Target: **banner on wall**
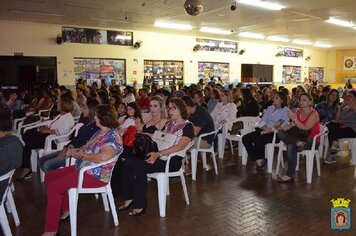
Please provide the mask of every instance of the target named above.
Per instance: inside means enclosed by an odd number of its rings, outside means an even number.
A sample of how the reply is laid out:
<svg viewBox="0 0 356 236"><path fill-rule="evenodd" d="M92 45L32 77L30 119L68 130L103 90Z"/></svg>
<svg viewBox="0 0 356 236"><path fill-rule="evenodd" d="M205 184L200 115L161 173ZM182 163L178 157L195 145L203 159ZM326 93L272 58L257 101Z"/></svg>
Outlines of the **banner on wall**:
<svg viewBox="0 0 356 236"><path fill-rule="evenodd" d="M309 81L317 81L318 83L322 83L324 78L324 67L309 67L309 74L308 72L309 77Z"/></svg>
<svg viewBox="0 0 356 236"><path fill-rule="evenodd" d="M303 49L294 48L288 47L277 47L277 52L276 56L291 57L297 58L299 57L303 57Z"/></svg>
<svg viewBox="0 0 356 236"><path fill-rule="evenodd" d="M196 38L196 45L199 47L195 48L199 51L211 51L220 52L237 53L238 46L238 42L228 41L214 40L210 39Z"/></svg>
<svg viewBox="0 0 356 236"><path fill-rule="evenodd" d="M108 59L86 58L74 58L74 71L76 82L77 82L79 78L86 80L88 85L92 85L94 81L101 87L101 80L105 80L106 85L110 85L112 80L115 80L116 84L120 86L126 86L126 59Z"/></svg>
<svg viewBox="0 0 356 236"><path fill-rule="evenodd" d="M301 66L297 66L283 65L282 79L282 83L288 84L297 83L301 83Z"/></svg>
<svg viewBox="0 0 356 236"><path fill-rule="evenodd" d="M344 70L356 70L356 56L351 56L353 57L344 57Z"/></svg>
<svg viewBox="0 0 356 236"><path fill-rule="evenodd" d="M69 27L62 27L62 41L65 43L74 43L97 44L108 44L126 46L133 46L133 32L121 31L100 30L96 29L77 28Z"/></svg>
<svg viewBox="0 0 356 236"><path fill-rule="evenodd" d="M199 79L203 79L206 83L210 81L210 79L218 80L219 76L225 83L229 81L229 64L227 63L207 62L198 62L198 77Z"/></svg>

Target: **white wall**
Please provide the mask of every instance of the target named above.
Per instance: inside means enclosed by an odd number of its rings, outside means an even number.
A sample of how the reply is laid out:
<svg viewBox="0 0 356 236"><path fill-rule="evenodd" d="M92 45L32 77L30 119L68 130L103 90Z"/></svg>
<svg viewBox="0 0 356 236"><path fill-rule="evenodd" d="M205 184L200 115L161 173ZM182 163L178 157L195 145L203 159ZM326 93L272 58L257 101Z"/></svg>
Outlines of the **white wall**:
<svg viewBox="0 0 356 236"><path fill-rule="evenodd" d="M78 57L101 58L117 58L126 59L127 81L130 84L133 77L140 84L143 78L143 59L170 60L180 60L184 61L184 73L185 83L197 83L198 68L197 65L198 61L224 62L230 63L230 81L235 82L240 81L240 66L242 63L274 65L274 82L278 83L282 81L282 65L291 65L302 66L302 78L307 77L309 66L316 66L325 67L325 71L328 71L328 64L327 51L319 50L304 49L304 57L311 56L311 61L305 61L304 58L297 58L275 57L278 44L268 44L263 41L260 43L247 42L243 41L239 42L239 49L246 49L246 52L242 55L218 52L193 52L193 48L195 44L195 37L178 35L139 31L134 31L134 41L143 40L143 45L138 49L124 46L104 45L75 44L67 43L59 45L55 43L56 36L61 33L61 25L56 25L14 21L0 21L0 28L2 35L0 38L0 55L12 55L16 52L23 52L24 56L53 56L57 57L57 68L59 84L70 85L74 85L74 69L73 58ZM138 73L136 75L132 74L134 70Z"/></svg>

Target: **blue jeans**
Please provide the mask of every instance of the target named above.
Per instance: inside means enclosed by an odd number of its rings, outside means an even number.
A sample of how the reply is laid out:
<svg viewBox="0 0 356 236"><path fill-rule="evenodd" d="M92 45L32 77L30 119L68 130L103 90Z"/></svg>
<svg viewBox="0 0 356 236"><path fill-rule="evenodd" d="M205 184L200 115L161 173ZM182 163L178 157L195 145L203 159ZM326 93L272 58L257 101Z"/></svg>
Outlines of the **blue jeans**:
<svg viewBox="0 0 356 236"><path fill-rule="evenodd" d="M63 167L65 166L66 158L62 157L59 156L60 151L56 151L56 152L51 153L44 156L39 159L39 165L42 171L43 171L46 173L50 171L55 170L61 167Z"/></svg>
<svg viewBox="0 0 356 236"><path fill-rule="evenodd" d="M299 138L294 135L289 134L288 131L284 131L280 130L277 134L278 138L285 143L287 152L288 160L288 169L286 175L290 177L294 176L297 163L297 152L302 150L298 150L297 143L299 140L300 142ZM313 140L314 139L308 139L304 148L304 150L310 150L312 146ZM316 143L316 149L320 143Z"/></svg>

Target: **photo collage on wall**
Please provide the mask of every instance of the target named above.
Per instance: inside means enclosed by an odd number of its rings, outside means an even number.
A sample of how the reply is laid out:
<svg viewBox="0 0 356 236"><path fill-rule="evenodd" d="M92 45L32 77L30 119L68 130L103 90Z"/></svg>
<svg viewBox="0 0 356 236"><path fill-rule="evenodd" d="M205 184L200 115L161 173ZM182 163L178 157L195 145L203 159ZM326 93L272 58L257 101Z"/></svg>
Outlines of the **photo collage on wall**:
<svg viewBox="0 0 356 236"><path fill-rule="evenodd" d="M86 80L88 85L90 85L94 82L97 82L99 87L101 86L101 80L105 78L105 84L109 86L112 80L115 80L117 85L122 86L126 85L126 59L109 59L87 58L74 58L74 71L76 82L77 82L79 78Z"/></svg>
<svg viewBox="0 0 356 236"><path fill-rule="evenodd" d="M229 63L206 62L198 62L198 78L200 79L204 79L204 82L209 82L212 78L217 81L219 76L225 83L229 81Z"/></svg>
<svg viewBox="0 0 356 236"><path fill-rule="evenodd" d="M277 47L277 52L276 56L291 57L297 58L299 57L303 57L303 49L294 48L286 47Z"/></svg>
<svg viewBox="0 0 356 236"><path fill-rule="evenodd" d="M319 83L323 83L324 75L324 67L309 67L309 74L308 72L309 77L309 81L317 81Z"/></svg>
<svg viewBox="0 0 356 236"><path fill-rule="evenodd" d="M164 85L174 85L183 84L183 61L177 61L157 60L144 60L144 76L147 81L147 83L151 84Z"/></svg>
<svg viewBox="0 0 356 236"><path fill-rule="evenodd" d="M67 43L74 43L97 44L108 44L126 46L133 46L133 32L121 31L114 31L104 30L92 29L78 28L66 27L62 27L62 42Z"/></svg>
<svg viewBox="0 0 356 236"><path fill-rule="evenodd" d="M238 48L238 44L237 42L229 41L214 40L210 39L196 38L196 47L195 47L197 51L209 51L220 52L237 53Z"/></svg>
<svg viewBox="0 0 356 236"><path fill-rule="evenodd" d="M282 79L282 83L289 84L301 83L301 66L297 66L283 65Z"/></svg>

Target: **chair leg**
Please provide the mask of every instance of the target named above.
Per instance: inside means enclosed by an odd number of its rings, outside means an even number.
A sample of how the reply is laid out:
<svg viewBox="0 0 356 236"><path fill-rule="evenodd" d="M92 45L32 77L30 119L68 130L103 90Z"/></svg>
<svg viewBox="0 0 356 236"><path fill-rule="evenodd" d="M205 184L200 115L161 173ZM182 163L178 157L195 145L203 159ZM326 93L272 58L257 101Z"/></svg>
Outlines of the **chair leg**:
<svg viewBox="0 0 356 236"><path fill-rule="evenodd" d="M73 188L68 190L69 200L70 218L71 232L71 236L76 236L77 234L77 208L78 196L77 189Z"/></svg>
<svg viewBox="0 0 356 236"><path fill-rule="evenodd" d="M229 140L231 152L231 154L234 154L232 141L233 140Z"/></svg>
<svg viewBox="0 0 356 236"><path fill-rule="evenodd" d="M315 159L317 167L317 173L319 177L321 175L320 162L320 154L317 152L315 155Z"/></svg>
<svg viewBox="0 0 356 236"><path fill-rule="evenodd" d="M166 215L166 190L168 178L163 174L158 174L157 178L158 192L159 209L160 213L160 217L165 217Z"/></svg>
<svg viewBox="0 0 356 236"><path fill-rule="evenodd" d="M314 159L314 153L312 152L308 152L306 155L306 167L307 183L310 184L311 184L312 180L313 167Z"/></svg>
<svg viewBox="0 0 356 236"><path fill-rule="evenodd" d="M31 160L31 166L32 172L37 172L37 154L36 150L31 150L31 158L30 156Z"/></svg>
<svg viewBox="0 0 356 236"><path fill-rule="evenodd" d="M45 178L45 173L41 168L40 171L40 179L41 183L43 183Z"/></svg>
<svg viewBox="0 0 356 236"><path fill-rule="evenodd" d="M185 178L183 174L180 175L180 176L183 190L185 198L186 204L188 205L190 204L188 194L186 185Z"/></svg>
<svg viewBox="0 0 356 236"><path fill-rule="evenodd" d="M10 192L9 190L7 193L7 201L10 207L13 218L16 226L19 226L20 224L20 222L16 207L12 194L11 190Z"/></svg>
<svg viewBox="0 0 356 236"><path fill-rule="evenodd" d="M218 134L218 148L219 158L223 159L224 155L224 149L226 140L224 134Z"/></svg>
<svg viewBox="0 0 356 236"><path fill-rule="evenodd" d="M101 193L102 197L103 205L104 205L104 209L106 212L110 211L108 204L107 194L105 193Z"/></svg>
<svg viewBox="0 0 356 236"><path fill-rule="evenodd" d="M205 169L207 169L207 164L206 153L205 152L201 152L202 156L202 161L204 170Z"/></svg>
<svg viewBox="0 0 356 236"><path fill-rule="evenodd" d="M297 162L296 169L294 170L299 171L299 164L300 156L301 155L297 154Z"/></svg>
<svg viewBox="0 0 356 236"><path fill-rule="evenodd" d="M272 173L273 158L274 152L274 146L271 144L267 144L266 146L265 153L266 151L265 155L267 158L267 171L268 173Z"/></svg>
<svg viewBox="0 0 356 236"><path fill-rule="evenodd" d="M325 139L325 143L324 144L325 146L323 158L325 161L327 158L328 153L329 143L327 136Z"/></svg>
<svg viewBox="0 0 356 236"><path fill-rule="evenodd" d="M279 170L279 168L282 163L282 167L284 167L283 164L283 151L282 147L279 147L277 159L277 162L276 173L278 176Z"/></svg>
<svg viewBox="0 0 356 236"><path fill-rule="evenodd" d="M192 176L192 180L196 181L194 180L196 180L197 164L197 156L198 154L196 149L192 149L190 153L191 153L191 164Z"/></svg>
<svg viewBox="0 0 356 236"><path fill-rule="evenodd" d="M352 165L356 165L356 138L354 138L350 140L350 145L352 157Z"/></svg>
<svg viewBox="0 0 356 236"><path fill-rule="evenodd" d="M119 224L118 216L117 213L115 204L112 192L110 185L110 182L106 187L107 195L109 202L113 218L114 224L116 226L120 225Z"/></svg>
<svg viewBox="0 0 356 236"><path fill-rule="evenodd" d="M242 143L243 142L239 142L239 146L240 145L242 146L241 151L242 149L242 165L246 166L247 164L247 157L248 155L246 150Z"/></svg>
<svg viewBox="0 0 356 236"><path fill-rule="evenodd" d="M5 210L3 205L0 205L0 223L1 227L3 230L4 236L10 236L12 235L10 226L9 225L9 224Z"/></svg>
<svg viewBox="0 0 356 236"><path fill-rule="evenodd" d="M216 159L215 155L213 150L212 149L211 154L214 166L216 176L217 174L218 176L218 171Z"/></svg>

